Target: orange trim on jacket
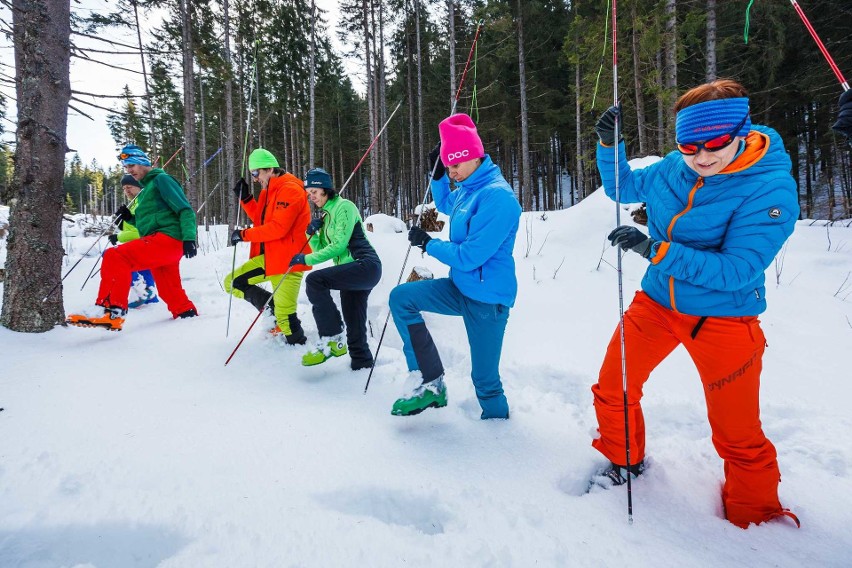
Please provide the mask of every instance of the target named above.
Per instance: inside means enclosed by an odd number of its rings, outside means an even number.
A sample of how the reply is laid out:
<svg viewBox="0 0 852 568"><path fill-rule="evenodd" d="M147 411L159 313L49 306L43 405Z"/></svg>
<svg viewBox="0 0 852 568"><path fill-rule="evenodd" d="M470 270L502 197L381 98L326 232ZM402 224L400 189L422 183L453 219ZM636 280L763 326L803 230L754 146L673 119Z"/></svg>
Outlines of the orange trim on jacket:
<svg viewBox="0 0 852 568"><path fill-rule="evenodd" d="M243 239L251 243L250 258L261 254L261 243L265 260L266 276L287 273L291 258L298 253L308 254L312 253L305 232L310 221L310 208L303 182L291 173L286 174L271 178L266 189L262 190L257 200L251 199L242 203L243 208L251 220L254 226L242 232ZM291 271L298 272L310 270L309 266L296 264Z"/></svg>

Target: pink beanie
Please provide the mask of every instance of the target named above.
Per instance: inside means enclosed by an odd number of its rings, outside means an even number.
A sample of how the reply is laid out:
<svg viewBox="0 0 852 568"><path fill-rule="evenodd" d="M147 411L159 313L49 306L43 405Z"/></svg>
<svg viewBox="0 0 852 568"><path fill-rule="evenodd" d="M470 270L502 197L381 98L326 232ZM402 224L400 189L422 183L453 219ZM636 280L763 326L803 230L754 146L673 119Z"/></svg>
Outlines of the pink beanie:
<svg viewBox="0 0 852 568"><path fill-rule="evenodd" d="M440 157L445 166L449 166L485 156L483 144L477 133L476 127L471 118L467 114L459 113L444 119L439 125L439 129L441 141Z"/></svg>

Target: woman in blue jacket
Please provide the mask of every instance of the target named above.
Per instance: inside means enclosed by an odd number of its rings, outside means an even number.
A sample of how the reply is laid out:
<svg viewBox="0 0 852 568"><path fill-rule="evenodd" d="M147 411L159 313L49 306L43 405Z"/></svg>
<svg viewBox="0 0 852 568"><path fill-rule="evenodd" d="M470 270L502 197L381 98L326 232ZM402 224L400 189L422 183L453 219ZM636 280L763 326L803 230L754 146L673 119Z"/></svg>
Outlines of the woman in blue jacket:
<svg viewBox="0 0 852 568"><path fill-rule="evenodd" d="M517 282L512 254L521 211L518 201L497 167L486 154L473 122L467 114L454 114L439 124L441 143L429 156L434 174L431 188L437 210L450 216L448 242L431 236L417 226L408 232L411 243L450 267L449 278L413 282L397 286L390 294L390 308L402 340L409 371L421 371L422 383L411 395L399 399L393 404L392 414L402 416L417 414L430 407L444 407L448 402L443 378L444 370L438 351L421 315L423 311L463 317L471 351L472 379L482 411L481 419L509 419L509 409L499 374L499 364L505 327L517 293ZM450 178L457 189L450 191Z"/></svg>
<svg viewBox="0 0 852 568"><path fill-rule="evenodd" d="M723 506L727 520L743 529L782 515L796 517L780 505L777 489L780 477L775 448L762 431L759 413L759 386L765 339L757 316L766 309L764 273L792 232L799 213L796 184L790 174L791 162L776 131L751 123L748 94L742 86L731 80L718 80L687 91L675 104L677 151L644 169L629 169L622 140L617 144L621 202L647 202L649 237L633 226L619 226L608 236L613 245L636 252L649 261L641 289L624 315L624 355L622 359L620 330L612 335L597 383L592 388L600 435L592 443L611 463L601 474L617 485L642 472L645 454L644 421L640 403L643 386L653 369L679 345L683 345L695 363L702 382L714 445L724 464ZM598 120L598 165L607 195L615 199L615 126L619 110L613 106ZM629 417L630 463L626 465L625 415ZM627 373L627 410L625 414L622 361Z"/></svg>

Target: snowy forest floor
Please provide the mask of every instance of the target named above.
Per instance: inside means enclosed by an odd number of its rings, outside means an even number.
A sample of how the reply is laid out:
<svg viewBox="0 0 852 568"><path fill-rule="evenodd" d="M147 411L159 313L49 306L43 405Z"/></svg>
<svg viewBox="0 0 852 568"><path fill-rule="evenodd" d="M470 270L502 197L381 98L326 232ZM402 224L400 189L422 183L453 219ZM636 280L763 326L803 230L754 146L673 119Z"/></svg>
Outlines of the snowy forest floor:
<svg viewBox="0 0 852 568"><path fill-rule="evenodd" d="M399 337L391 321L368 394L363 393L368 371L351 372L346 356L309 369L299 365L303 348L287 347L265 337L269 322L262 318L227 368L223 363L257 313L246 302L234 299L229 337L225 337L228 299L220 284L233 259L223 226L199 231L200 255L180 263L185 286L201 315L191 320L172 320L162 303L131 311L122 332L60 327L42 335L0 332L0 567L57 567L448 566L452 567L605 566L848 566L852 540L852 426L849 352L852 334L852 227L802 221L767 276L768 311L761 317L769 345L765 355L761 398L764 429L779 451L781 502L800 516L802 529L785 520L742 530L721 519L722 465L712 446L700 381L685 351L680 347L655 371L644 392L649 469L633 484L634 524L627 524L625 489L585 491L589 477L604 461L589 445L595 422L590 389L619 316L615 252L604 239L615 222L614 205L599 191L568 211L524 214L515 250L520 291L507 328L501 371L512 413L510 421L481 421L470 378L469 352L461 319L426 315L447 369L449 407L406 418L390 416L391 404L409 385ZM384 277L370 298L371 346L375 349L407 247L405 235L379 223L370 237L384 264ZM99 252L97 248L64 283L66 312L93 304L98 278L79 290ZM626 307L638 287L647 261L632 253L623 258ZM404 275L416 264L444 277L447 268L414 250ZM94 239L68 236L66 270ZM317 331L302 289L298 312L313 342ZM237 264L247 259L248 246L239 247Z"/></svg>

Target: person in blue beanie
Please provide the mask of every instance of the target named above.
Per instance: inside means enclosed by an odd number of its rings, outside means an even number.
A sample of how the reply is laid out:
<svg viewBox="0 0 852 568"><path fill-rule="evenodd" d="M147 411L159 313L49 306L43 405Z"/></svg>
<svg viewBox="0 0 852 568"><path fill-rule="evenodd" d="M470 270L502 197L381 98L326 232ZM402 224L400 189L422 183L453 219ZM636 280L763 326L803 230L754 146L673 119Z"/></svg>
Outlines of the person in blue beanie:
<svg viewBox="0 0 852 568"><path fill-rule="evenodd" d="M439 408L448 405L442 360L421 312L461 316L466 329L471 352L471 375L481 410L481 419L509 419L509 408L499 373L499 366L505 327L517 293L517 283L512 253L520 219L521 209L511 187L503 177L498 166L487 156L472 119L467 114L454 114L439 124L441 144L430 153L430 170L434 172L431 189L438 211L449 215L449 240L434 238L418 227L412 227L408 236L411 243L450 267L449 278L404 283L392 290L389 303L396 327L403 341L403 348L409 371L421 371L422 382L412 393L397 400L393 405L392 414L398 416L415 415L430 407ZM450 179L456 184L455 192L450 189Z"/></svg>

